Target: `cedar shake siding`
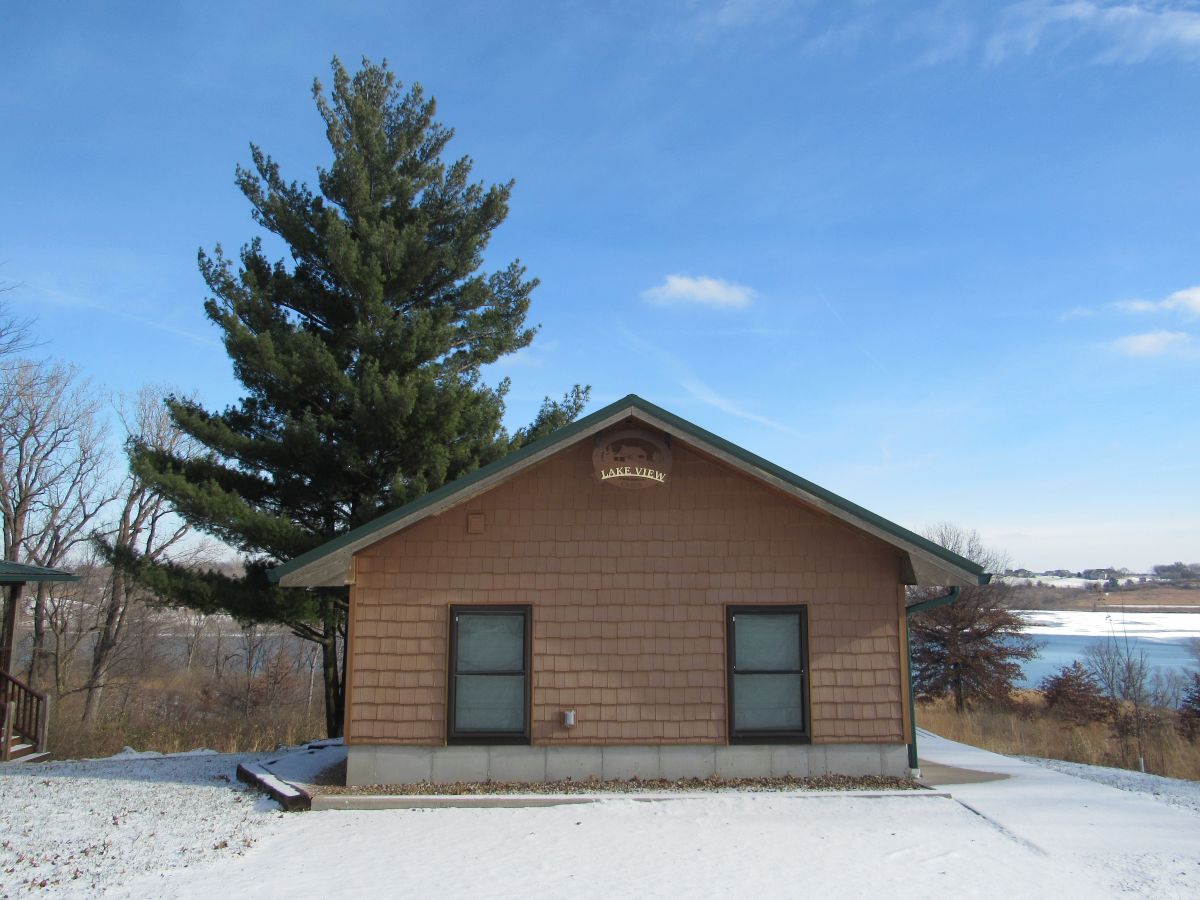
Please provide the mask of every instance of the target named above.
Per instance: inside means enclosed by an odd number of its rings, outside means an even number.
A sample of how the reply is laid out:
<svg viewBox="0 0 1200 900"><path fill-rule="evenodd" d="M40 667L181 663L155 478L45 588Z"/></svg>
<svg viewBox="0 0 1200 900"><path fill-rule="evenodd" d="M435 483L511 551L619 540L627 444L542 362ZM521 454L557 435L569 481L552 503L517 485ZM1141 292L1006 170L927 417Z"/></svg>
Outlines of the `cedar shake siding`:
<svg viewBox="0 0 1200 900"><path fill-rule="evenodd" d="M813 744L903 743L906 739L901 637L903 552L675 440L673 472L666 482L635 491L601 483L593 476L591 441L576 442L488 491L364 548L354 555L347 718L347 743L439 746L445 743L449 610L452 605L529 605L532 611L530 732L534 745L727 744L726 679L726 606L780 604L807 606L811 735ZM483 514L483 533L468 534L468 514ZM577 710L576 725L568 731L560 722L563 709Z"/></svg>

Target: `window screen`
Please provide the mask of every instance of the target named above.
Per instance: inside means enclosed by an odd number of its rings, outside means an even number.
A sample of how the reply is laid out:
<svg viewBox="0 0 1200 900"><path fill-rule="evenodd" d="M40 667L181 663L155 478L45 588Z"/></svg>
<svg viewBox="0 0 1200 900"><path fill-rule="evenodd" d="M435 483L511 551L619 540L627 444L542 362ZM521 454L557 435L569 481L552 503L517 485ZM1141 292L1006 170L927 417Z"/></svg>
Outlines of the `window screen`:
<svg viewBox="0 0 1200 900"><path fill-rule="evenodd" d="M451 611L451 681L449 693L449 737L465 739L527 739L529 676L528 669L529 607L453 607Z"/></svg>
<svg viewBox="0 0 1200 900"><path fill-rule="evenodd" d="M731 739L790 740L807 737L806 704L806 617L804 607L732 607L729 611L728 631L729 653L729 722Z"/></svg>

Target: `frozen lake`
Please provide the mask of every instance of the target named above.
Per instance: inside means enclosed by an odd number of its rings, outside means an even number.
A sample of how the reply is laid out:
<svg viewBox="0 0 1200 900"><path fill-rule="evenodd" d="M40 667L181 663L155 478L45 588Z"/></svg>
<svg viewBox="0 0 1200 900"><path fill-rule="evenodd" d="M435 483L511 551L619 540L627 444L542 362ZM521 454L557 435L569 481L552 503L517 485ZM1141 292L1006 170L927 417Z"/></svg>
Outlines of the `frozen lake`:
<svg viewBox="0 0 1200 900"><path fill-rule="evenodd" d="M1016 611L1030 623L1025 632L1044 644L1038 657L1025 664L1022 686L1035 688L1043 678L1077 659L1082 660L1087 646L1114 637L1123 643L1127 638L1134 652L1144 651L1151 666L1164 669L1195 669L1200 667L1190 648L1191 639L1200 639L1200 613L1053 611Z"/></svg>

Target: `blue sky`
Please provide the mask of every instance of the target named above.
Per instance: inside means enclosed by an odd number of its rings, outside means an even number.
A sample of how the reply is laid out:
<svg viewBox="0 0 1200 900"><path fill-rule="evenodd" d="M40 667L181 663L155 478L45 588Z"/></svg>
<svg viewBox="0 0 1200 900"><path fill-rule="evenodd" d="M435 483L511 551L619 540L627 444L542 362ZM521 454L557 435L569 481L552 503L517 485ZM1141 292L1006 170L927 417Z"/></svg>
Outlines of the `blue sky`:
<svg viewBox="0 0 1200 900"><path fill-rule="evenodd" d="M509 424L528 422L543 396L590 382L594 408L633 391L899 523L917 529L944 520L973 528L1029 568L1150 564L1200 556L1200 4L1188 2L816 3L752 0L669 2L37 4L0 12L4 125L0 269L13 310L36 317L44 353L76 364L99 385L118 392L164 381L220 407L239 396L227 359L201 309L206 291L195 266L197 248L237 247L257 234L232 175L253 140L278 159L288 177L311 182L329 153L309 91L314 76L328 81L330 57L387 59L404 82L421 81L456 134L450 153L471 155L481 181L517 180L511 212L488 251L493 267L519 257L540 280L530 319L542 326L534 345L489 373L513 378Z"/></svg>

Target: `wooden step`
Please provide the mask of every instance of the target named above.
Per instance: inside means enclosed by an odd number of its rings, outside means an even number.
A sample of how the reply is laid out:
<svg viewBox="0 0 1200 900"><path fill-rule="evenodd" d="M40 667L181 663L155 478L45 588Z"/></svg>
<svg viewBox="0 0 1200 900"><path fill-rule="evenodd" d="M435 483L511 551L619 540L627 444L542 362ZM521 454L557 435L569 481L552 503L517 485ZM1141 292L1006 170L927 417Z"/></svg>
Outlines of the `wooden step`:
<svg viewBox="0 0 1200 900"><path fill-rule="evenodd" d="M32 748L19 757L14 755L8 762L0 762L0 767L7 765L16 765L41 762L49 758L51 754L47 751L38 752Z"/></svg>

